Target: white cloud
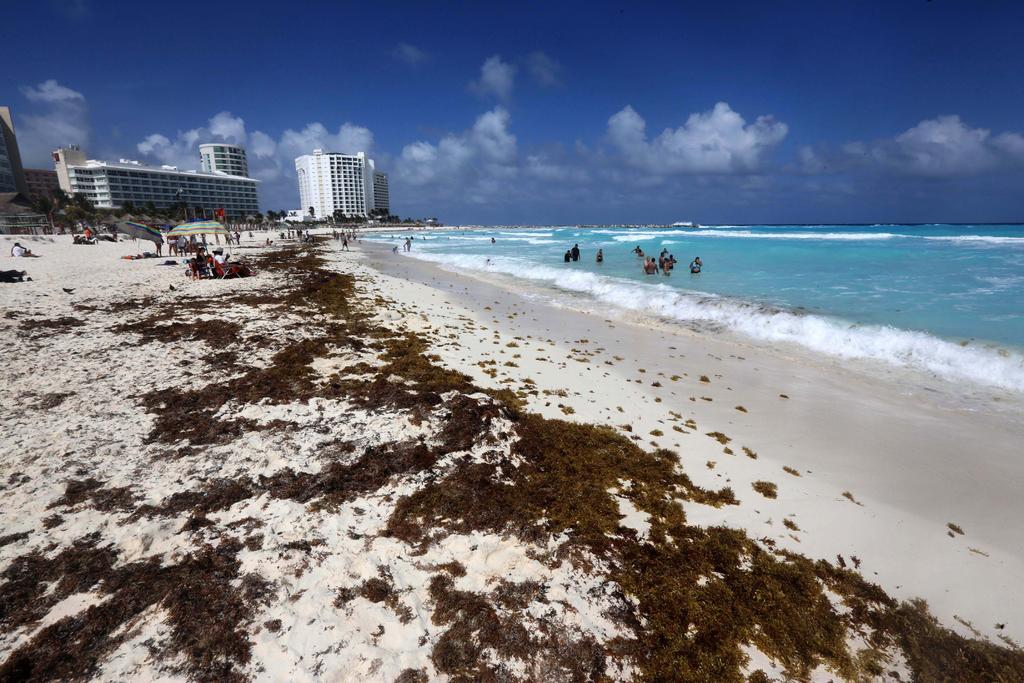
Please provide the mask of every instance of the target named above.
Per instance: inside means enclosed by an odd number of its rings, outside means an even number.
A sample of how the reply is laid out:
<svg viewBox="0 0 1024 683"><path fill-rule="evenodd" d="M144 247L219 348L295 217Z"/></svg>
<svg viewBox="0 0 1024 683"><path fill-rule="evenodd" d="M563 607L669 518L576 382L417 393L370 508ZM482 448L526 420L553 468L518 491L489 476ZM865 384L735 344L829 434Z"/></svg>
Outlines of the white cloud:
<svg viewBox="0 0 1024 683"><path fill-rule="evenodd" d="M493 55L482 64L480 78L469 85L473 90L481 95L492 95L500 99L508 99L511 95L517 68L501 59L500 55Z"/></svg>
<svg viewBox="0 0 1024 683"><path fill-rule="evenodd" d="M471 138L486 161L501 164L506 164L514 161L516 154L516 137L508 131L510 115L503 107L497 107L493 110L485 113L476 120L471 132Z"/></svg>
<svg viewBox="0 0 1024 683"><path fill-rule="evenodd" d="M460 193L472 201L488 196L501 189L494 182L517 175L517 140L509 129L510 115L503 107L499 106L478 117L471 129L460 134L449 134L435 144L423 140L406 145L396 161L395 176L397 181L409 186L430 186L444 192Z"/></svg>
<svg viewBox="0 0 1024 683"><path fill-rule="evenodd" d="M872 149L872 156L882 163L912 174L931 175L971 174L987 170L996 164L996 157L988 142L990 131L983 129L970 129L956 116L942 116L935 119L925 121L897 136L893 140L880 143Z"/></svg>
<svg viewBox="0 0 1024 683"><path fill-rule="evenodd" d="M346 122L339 127L337 132L332 134L323 124L318 122L308 124L299 131L288 129L282 135L277 147L278 154L293 163L295 157L310 153L315 149L321 149L325 151L350 153L369 152L373 146L373 134L369 129Z"/></svg>
<svg viewBox="0 0 1024 683"><path fill-rule="evenodd" d="M35 86L24 86L20 89L25 98L34 105L35 111L20 116L15 127L23 163L28 166L50 167L50 154L54 149L69 144L88 145L91 131L88 119L88 106L83 94L50 79Z"/></svg>
<svg viewBox="0 0 1024 683"><path fill-rule="evenodd" d="M276 154L277 144L273 138L261 131L255 131L249 138L249 143L247 149L248 155L260 158L271 158Z"/></svg>
<svg viewBox="0 0 1024 683"><path fill-rule="evenodd" d="M992 143L996 149L1014 161L1020 162L1024 162L1024 135L1017 133L1003 133L992 138Z"/></svg>
<svg viewBox="0 0 1024 683"><path fill-rule="evenodd" d="M800 155L799 160L804 171L812 173L826 171L872 170L911 176L938 178L947 177L964 177L1024 166L1024 136L1015 132L1005 132L994 136L989 129L969 127L958 115L945 115L923 121L894 137L870 141L851 141L840 145L837 151L818 150L814 152L820 164L810 164Z"/></svg>
<svg viewBox="0 0 1024 683"><path fill-rule="evenodd" d="M526 56L526 61L527 67L531 75L538 84L544 87L556 87L562 84L561 79L562 65L541 51L535 51Z"/></svg>
<svg viewBox="0 0 1024 683"><path fill-rule="evenodd" d="M974 175L990 171L1007 163L1024 161L1024 139L1018 133L1004 133L994 137L988 129L968 127L957 115L947 115L923 121L891 139L877 141L870 145L861 145L870 160L897 172L913 175L940 177Z"/></svg>
<svg viewBox="0 0 1024 683"><path fill-rule="evenodd" d="M220 141L246 145L247 138L244 120L225 111L217 114L209 119L206 126L178 132L173 139L158 133L151 134L135 146L140 155L156 160L163 164L176 166L185 169L194 169L200 166L198 146L203 143Z"/></svg>
<svg viewBox="0 0 1024 683"><path fill-rule="evenodd" d="M814 174L824 171L827 167L824 161L813 147L805 145L798 148L798 155L799 169L804 173Z"/></svg>
<svg viewBox="0 0 1024 683"><path fill-rule="evenodd" d="M656 138L648 141L646 133L646 121L629 105L608 120L608 138L630 164L651 173L732 173L753 171L761 166L767 153L787 135L789 126L768 116L760 116L750 125L726 103L719 101L711 111L691 114L685 124L675 129L666 129Z"/></svg>
<svg viewBox="0 0 1024 683"><path fill-rule="evenodd" d="M178 132L173 138L160 133L152 133L136 145L137 152L150 160L187 169L197 168L200 164L198 148L202 142L223 141L242 145L246 147L251 176L262 181L259 192L262 206L276 210L288 207L297 201L294 164L295 157L310 153L316 148L341 152L371 152L373 148L373 134L368 128L345 122L332 133L320 122L310 123L299 129L286 129L278 139L262 131L248 131L243 119L225 111L216 114L203 126Z"/></svg>
<svg viewBox="0 0 1024 683"><path fill-rule="evenodd" d="M429 60L429 55L421 49L413 45L401 41L392 52L392 56L397 60L412 66L417 66L422 64Z"/></svg>
<svg viewBox="0 0 1024 683"><path fill-rule="evenodd" d="M237 144L244 144L247 138L245 122L242 118L236 117L225 111L217 114L209 120L208 126L210 134L225 141Z"/></svg>
<svg viewBox="0 0 1024 683"><path fill-rule="evenodd" d="M59 84L55 79L49 79L35 86L23 86L21 90L24 96L31 102L56 103L61 103L79 101L84 102L85 98L83 94Z"/></svg>

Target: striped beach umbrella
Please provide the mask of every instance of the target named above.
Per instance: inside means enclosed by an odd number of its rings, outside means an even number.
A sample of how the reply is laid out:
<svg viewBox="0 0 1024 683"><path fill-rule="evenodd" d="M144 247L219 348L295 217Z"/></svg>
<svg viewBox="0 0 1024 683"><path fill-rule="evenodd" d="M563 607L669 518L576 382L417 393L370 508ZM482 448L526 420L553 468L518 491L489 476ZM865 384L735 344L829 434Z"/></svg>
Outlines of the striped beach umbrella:
<svg viewBox="0 0 1024 683"><path fill-rule="evenodd" d="M227 236L228 232L224 225L215 221L205 220L182 223L169 230L168 237L203 235L222 235Z"/></svg>
<svg viewBox="0 0 1024 683"><path fill-rule="evenodd" d="M150 241L159 244L163 244L163 236L159 229L147 225L130 221L121 221L116 224L116 232L135 238Z"/></svg>

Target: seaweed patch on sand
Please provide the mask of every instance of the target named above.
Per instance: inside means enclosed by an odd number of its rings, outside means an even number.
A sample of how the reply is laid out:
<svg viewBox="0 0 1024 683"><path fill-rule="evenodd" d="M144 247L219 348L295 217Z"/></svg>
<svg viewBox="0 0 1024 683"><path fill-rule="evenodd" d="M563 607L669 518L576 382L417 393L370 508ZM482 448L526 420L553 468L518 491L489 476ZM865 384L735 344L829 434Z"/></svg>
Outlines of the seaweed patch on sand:
<svg viewBox="0 0 1024 683"><path fill-rule="evenodd" d="M257 266L267 281L216 298L228 325L190 325L183 307L156 300L100 320L140 349L158 353L173 344L200 354L237 353L258 341L258 353L247 363L206 363L185 382L171 374L128 386L115 407L142 425L129 444L82 441L67 468L12 481L7 491L43 485L38 526L4 537L0 590L0 679L43 680L172 675L198 680L286 679L335 673L392 680L607 680L752 681L772 679L754 661L772 660L786 679L809 680L813 673L851 681L907 674L914 680L1024 680L1024 654L1006 645L961 636L935 621L922 602L898 602L853 570L778 549L737 529L689 524L688 509L740 505L732 488L702 488L685 472L685 452L645 448L610 426L546 418L529 412L509 389L484 390L430 353L439 333L401 325L401 305L375 295L354 274L339 271L320 245L305 245L268 253ZM163 320L121 319L121 313L154 315L153 305ZM731 438L710 432L723 447ZM43 522L60 512L50 530Z"/></svg>

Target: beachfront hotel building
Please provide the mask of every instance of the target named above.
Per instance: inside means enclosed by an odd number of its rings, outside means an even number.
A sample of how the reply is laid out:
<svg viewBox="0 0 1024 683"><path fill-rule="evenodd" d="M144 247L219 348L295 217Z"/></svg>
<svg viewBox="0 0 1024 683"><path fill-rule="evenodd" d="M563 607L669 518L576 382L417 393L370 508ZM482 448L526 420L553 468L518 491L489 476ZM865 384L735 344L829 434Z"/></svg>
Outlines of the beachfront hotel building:
<svg viewBox="0 0 1024 683"><path fill-rule="evenodd" d="M389 209L388 180L387 175L376 170L374 160L367 158L365 153L349 154L326 152L317 148L312 154L299 156L295 160L301 205L301 209L307 216L312 208L315 218L331 217L338 211L347 216L368 216L371 211L378 208Z"/></svg>
<svg viewBox="0 0 1024 683"><path fill-rule="evenodd" d="M374 171L373 180L374 208L387 210L390 214L390 204L388 178L387 174L378 171Z"/></svg>
<svg viewBox="0 0 1024 683"><path fill-rule="evenodd" d="M53 157L60 187L69 195L82 194L98 208L121 208L127 201L139 207L151 201L158 208L171 208L185 204L189 207L212 215L215 210L223 209L226 217L242 218L258 212L257 180L242 176L231 175L219 170L211 171L181 170L174 166L149 166L136 161L121 159L117 163L87 159L85 153L77 146L68 146L55 151Z"/></svg>
<svg viewBox="0 0 1024 683"><path fill-rule="evenodd" d="M243 146L223 143L206 143L199 146L201 166L202 171L209 172L220 171L234 176L249 177L249 172L246 152Z"/></svg>
<svg viewBox="0 0 1024 683"><path fill-rule="evenodd" d="M26 188L26 194L31 200L43 198L53 199L55 190L60 189L56 171L45 169L40 169L24 168L24 173Z"/></svg>
<svg viewBox="0 0 1024 683"><path fill-rule="evenodd" d="M18 192L25 194L27 190L18 146L16 138L12 119L9 108L0 106L0 193Z"/></svg>

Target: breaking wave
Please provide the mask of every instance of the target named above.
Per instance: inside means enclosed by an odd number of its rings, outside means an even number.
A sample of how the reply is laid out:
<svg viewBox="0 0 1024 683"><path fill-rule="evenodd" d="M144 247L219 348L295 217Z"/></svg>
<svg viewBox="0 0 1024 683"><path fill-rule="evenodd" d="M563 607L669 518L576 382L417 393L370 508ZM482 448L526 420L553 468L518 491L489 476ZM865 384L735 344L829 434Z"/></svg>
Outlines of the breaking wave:
<svg viewBox="0 0 1024 683"><path fill-rule="evenodd" d="M826 233L804 232L756 232L747 230L731 229L727 230L711 229L699 230L666 230L655 233L641 233L623 234L603 233L611 235L613 240L623 242L651 239L667 235L685 235L695 237L719 237L736 238L808 240L845 240L849 241L872 240L886 240L898 237L909 237L893 233L848 233L832 232Z"/></svg>
<svg viewBox="0 0 1024 683"><path fill-rule="evenodd" d="M790 342L833 357L882 361L893 365L924 370L949 380L968 380L982 385L1015 391L1024 391L1024 356L1017 352L990 347L964 346L921 332L880 325L858 325L836 318L795 312L733 298L680 290L667 285L640 283L585 271L554 268L517 258L421 252L411 256L457 271L470 270L502 274L592 296L597 300L627 310L643 313L678 322L701 322L716 323L752 338L772 342Z"/></svg>

